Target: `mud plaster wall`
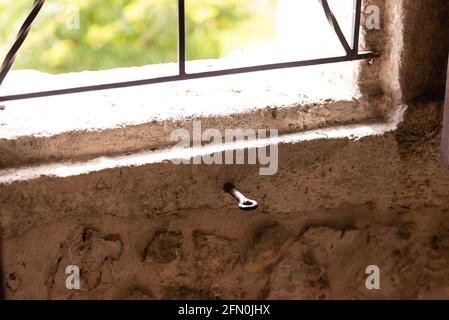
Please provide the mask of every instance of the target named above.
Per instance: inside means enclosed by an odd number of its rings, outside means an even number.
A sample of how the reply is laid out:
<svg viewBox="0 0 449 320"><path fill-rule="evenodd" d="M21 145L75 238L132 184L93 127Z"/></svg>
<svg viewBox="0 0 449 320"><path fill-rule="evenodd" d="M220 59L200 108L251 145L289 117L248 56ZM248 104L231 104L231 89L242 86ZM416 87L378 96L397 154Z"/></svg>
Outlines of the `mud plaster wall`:
<svg viewBox="0 0 449 320"><path fill-rule="evenodd" d="M362 63L359 82L362 92L369 96L385 95L385 115L389 115L392 107L403 102L407 103L418 97L427 96L436 99L442 99L444 94L445 75L449 48L449 3L444 0L370 0L364 2L364 8L370 5L375 5L379 7L381 14L381 30L372 30L362 29L364 42L362 49L380 52L381 57L372 61Z"/></svg>
<svg viewBox="0 0 449 320"><path fill-rule="evenodd" d="M7 298L167 298L289 298L441 298L449 295L449 171L440 167L438 149L439 142L440 104L414 106L397 132L355 141L346 139L314 141L280 146L280 167L277 176L259 177L257 168L242 166L175 166L169 163L108 170L70 178L48 178L2 186L0 195L4 269ZM235 201L221 191L223 181L235 181L239 188L259 201L261 206L257 212L247 213L237 210ZM364 284L364 270L371 263L380 266L382 273L382 291L366 291ZM81 291L65 290L65 267L71 263L81 267Z"/></svg>
<svg viewBox="0 0 449 320"><path fill-rule="evenodd" d="M325 139L279 146L280 165L278 175L261 178L256 167L238 166L175 166L169 163L107 170L69 178L46 178L0 186L0 213L4 285L6 298L141 298L145 299L206 298L259 298L316 299L349 298L448 298L449 291L449 171L440 166L439 157L441 102L411 103L403 122L396 132L355 141L348 139L329 140ZM245 213L238 210L234 201L220 190L225 181L234 181L240 189L261 203L258 212ZM420 78L416 68L402 69L401 73L417 80L414 85L403 82L404 97L413 97L438 84L439 71ZM71 263L81 267L81 291L65 290L65 267ZM367 291L364 285L366 266L372 264L381 267L381 291ZM429 64L419 72L430 71ZM386 71L386 63L377 67Z"/></svg>

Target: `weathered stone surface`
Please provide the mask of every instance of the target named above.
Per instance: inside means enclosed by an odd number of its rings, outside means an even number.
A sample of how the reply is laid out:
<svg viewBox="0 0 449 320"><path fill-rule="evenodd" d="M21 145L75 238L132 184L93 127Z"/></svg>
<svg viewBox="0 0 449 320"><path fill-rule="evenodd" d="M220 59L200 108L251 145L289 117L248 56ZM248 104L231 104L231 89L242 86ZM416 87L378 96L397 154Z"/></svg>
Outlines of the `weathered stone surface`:
<svg viewBox="0 0 449 320"><path fill-rule="evenodd" d="M383 34L372 39L384 58L369 65L374 76L365 78L365 94L381 97L383 103L375 109L382 115L386 115L401 103L409 104L404 119L393 132L356 139L345 138L331 139L325 138L279 145L279 172L273 176L259 176L257 166L175 165L167 162L115 168L66 177L46 177L0 185L0 223L3 276L6 297L12 299L24 298L33 299L44 298L235 299L443 299L449 295L449 171L440 164L442 105L439 90L446 63L441 60L447 44L447 3L439 0L407 1L371 1L380 4L387 13L384 24L389 31L402 26L405 44L399 48ZM233 199L222 191L223 182L232 181L243 191L260 202L258 212L239 212ZM64 270L67 264L79 264L82 270L80 291L66 291ZM381 269L381 291L370 291L365 288L366 268L375 264ZM288 124L278 110L264 110L260 124L267 116ZM396 74L386 74L389 68Z"/></svg>

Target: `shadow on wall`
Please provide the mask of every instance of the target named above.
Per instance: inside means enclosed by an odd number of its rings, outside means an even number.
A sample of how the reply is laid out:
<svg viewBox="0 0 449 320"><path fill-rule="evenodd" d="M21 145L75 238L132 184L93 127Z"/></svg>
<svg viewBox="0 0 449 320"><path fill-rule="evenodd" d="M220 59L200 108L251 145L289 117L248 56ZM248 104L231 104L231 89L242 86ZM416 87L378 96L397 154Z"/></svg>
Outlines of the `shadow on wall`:
<svg viewBox="0 0 449 320"><path fill-rule="evenodd" d="M424 0L420 1L408 1L404 3L404 45L404 52L403 56L401 78L403 89L404 101L409 101L420 96L427 96L442 99L444 94L445 73L446 69L447 57L449 49L449 4L446 0Z"/></svg>
<svg viewBox="0 0 449 320"><path fill-rule="evenodd" d="M4 283L3 268L3 259L2 240L2 228L0 224L0 300L4 300L5 298L5 294L4 294L6 283Z"/></svg>

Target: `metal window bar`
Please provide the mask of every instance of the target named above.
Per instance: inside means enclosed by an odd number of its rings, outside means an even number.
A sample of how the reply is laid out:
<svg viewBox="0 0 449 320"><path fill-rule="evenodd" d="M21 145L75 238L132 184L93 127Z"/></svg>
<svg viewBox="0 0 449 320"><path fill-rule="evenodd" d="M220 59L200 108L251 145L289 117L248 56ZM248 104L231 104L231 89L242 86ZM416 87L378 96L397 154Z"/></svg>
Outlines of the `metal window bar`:
<svg viewBox="0 0 449 320"><path fill-rule="evenodd" d="M352 41L352 47L348 42L342 31L338 22L329 5L328 0L318 0L330 25L334 31L346 53L344 56L332 57L298 61L294 61L259 65L195 73L186 73L186 44L185 21L185 0L178 0L178 74L176 75L130 81L116 82L101 84L27 93L2 96L0 96L0 102L69 94L85 92L120 88L195 79L237 74L288 68L308 66L350 61L368 59L374 58L380 55L375 52L359 52L360 25L362 10L362 0L354 0L354 17ZM35 0L31 11L20 30L12 47L7 54L0 70L0 87L14 62L15 58L20 48L27 36L37 15L45 2L45 0Z"/></svg>

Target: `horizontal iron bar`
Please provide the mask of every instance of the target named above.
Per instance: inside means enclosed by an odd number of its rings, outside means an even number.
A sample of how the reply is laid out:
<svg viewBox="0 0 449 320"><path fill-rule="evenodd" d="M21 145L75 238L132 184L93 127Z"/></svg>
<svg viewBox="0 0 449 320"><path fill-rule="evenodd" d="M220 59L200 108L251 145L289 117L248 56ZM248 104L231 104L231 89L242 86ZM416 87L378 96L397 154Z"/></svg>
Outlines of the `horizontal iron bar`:
<svg viewBox="0 0 449 320"><path fill-rule="evenodd" d="M189 80L212 77L271 70L298 67L326 64L375 58L380 55L375 52L365 52L356 54L338 57L325 58L301 61L287 62L261 65L227 69L179 75L168 76L155 78L113 83L94 85L52 90L3 96L0 96L0 102L28 99L77 93L104 90L146 85L160 83Z"/></svg>

